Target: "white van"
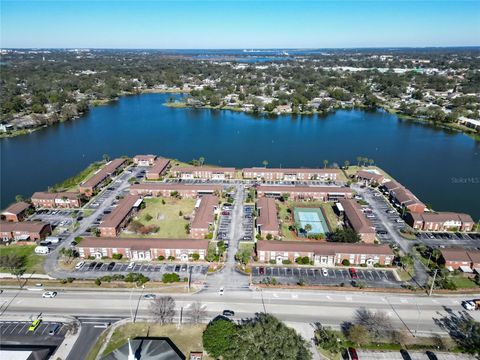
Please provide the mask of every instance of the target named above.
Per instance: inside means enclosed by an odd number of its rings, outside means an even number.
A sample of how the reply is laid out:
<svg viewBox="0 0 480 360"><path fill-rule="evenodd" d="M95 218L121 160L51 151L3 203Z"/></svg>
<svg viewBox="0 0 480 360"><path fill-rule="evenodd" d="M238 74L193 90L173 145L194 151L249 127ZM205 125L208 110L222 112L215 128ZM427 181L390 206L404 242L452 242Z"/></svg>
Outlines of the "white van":
<svg viewBox="0 0 480 360"><path fill-rule="evenodd" d="M127 268L127 270L132 270L134 267L135 266L135 262L130 262Z"/></svg>
<svg viewBox="0 0 480 360"><path fill-rule="evenodd" d="M50 237L46 237L45 241L48 241L53 244L56 244L60 242L60 238L58 237L52 236L48 236Z"/></svg>
<svg viewBox="0 0 480 360"><path fill-rule="evenodd" d="M47 246L37 246L35 249L35 253L38 254L47 254L51 251L50 250Z"/></svg>

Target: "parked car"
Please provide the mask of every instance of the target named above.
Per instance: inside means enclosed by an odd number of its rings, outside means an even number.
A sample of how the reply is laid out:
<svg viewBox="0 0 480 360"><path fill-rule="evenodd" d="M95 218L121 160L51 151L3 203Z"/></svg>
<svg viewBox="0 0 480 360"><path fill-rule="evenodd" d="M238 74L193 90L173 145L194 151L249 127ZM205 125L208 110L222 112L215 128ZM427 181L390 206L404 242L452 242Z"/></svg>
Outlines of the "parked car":
<svg viewBox="0 0 480 360"><path fill-rule="evenodd" d="M144 299L152 300L156 299L156 295L154 294L145 294L144 297Z"/></svg>
<svg viewBox="0 0 480 360"><path fill-rule="evenodd" d="M349 359L353 360L357 360L359 359L358 356L357 352L355 348L350 347L349 349L348 347L348 351Z"/></svg>
<svg viewBox="0 0 480 360"><path fill-rule="evenodd" d="M327 269L326 268L322 268L322 275L324 276L328 276L329 274Z"/></svg>
<svg viewBox="0 0 480 360"><path fill-rule="evenodd" d="M127 267L127 270L132 270L134 268L135 264L135 262L130 262Z"/></svg>
<svg viewBox="0 0 480 360"><path fill-rule="evenodd" d="M50 329L49 334L51 336L55 335L59 330L61 327L61 325L57 323L58 324L53 324Z"/></svg>
<svg viewBox="0 0 480 360"><path fill-rule="evenodd" d="M234 311L230 310L223 310L223 316L227 316L228 317L233 316L235 315Z"/></svg>
<svg viewBox="0 0 480 360"><path fill-rule="evenodd" d="M56 297L57 293L58 292L53 292L49 291L47 292L46 292L42 294L42 298L52 298Z"/></svg>
<svg viewBox="0 0 480 360"><path fill-rule="evenodd" d="M108 264L107 269L109 271L113 270L113 267L114 269L116 263L114 262L112 262Z"/></svg>
<svg viewBox="0 0 480 360"><path fill-rule="evenodd" d="M85 263L85 261L80 261L80 262L76 264L75 269L77 270L81 268Z"/></svg>
<svg viewBox="0 0 480 360"><path fill-rule="evenodd" d="M358 275L355 269L354 268L350 268L349 270L350 276L351 274L352 279L358 279Z"/></svg>
<svg viewBox="0 0 480 360"><path fill-rule="evenodd" d="M29 332L32 332L36 330L41 323L42 321L41 319L38 319L34 320L31 324L28 329Z"/></svg>
<svg viewBox="0 0 480 360"><path fill-rule="evenodd" d="M224 287L220 288L219 293L220 296L223 296L224 294L224 288L222 288Z"/></svg>
<svg viewBox="0 0 480 360"><path fill-rule="evenodd" d="M429 360L438 360L438 357L431 351L426 351L426 354Z"/></svg>

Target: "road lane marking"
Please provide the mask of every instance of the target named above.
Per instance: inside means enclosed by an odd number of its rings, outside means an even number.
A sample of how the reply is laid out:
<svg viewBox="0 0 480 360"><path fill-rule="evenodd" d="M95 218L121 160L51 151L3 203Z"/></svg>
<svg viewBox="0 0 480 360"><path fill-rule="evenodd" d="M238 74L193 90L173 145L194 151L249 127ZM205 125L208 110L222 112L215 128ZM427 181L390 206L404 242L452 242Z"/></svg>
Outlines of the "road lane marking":
<svg viewBox="0 0 480 360"><path fill-rule="evenodd" d="M408 300L406 299L400 299L400 302L403 303L408 303Z"/></svg>

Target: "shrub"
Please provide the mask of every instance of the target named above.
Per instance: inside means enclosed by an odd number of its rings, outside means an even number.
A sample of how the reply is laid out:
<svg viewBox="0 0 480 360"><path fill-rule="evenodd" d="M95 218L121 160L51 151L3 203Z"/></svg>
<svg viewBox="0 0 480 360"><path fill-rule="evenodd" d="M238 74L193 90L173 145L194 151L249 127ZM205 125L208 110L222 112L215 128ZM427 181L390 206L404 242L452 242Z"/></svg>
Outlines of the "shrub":
<svg viewBox="0 0 480 360"><path fill-rule="evenodd" d="M110 282L112 281L112 277L107 275L108 276L103 276L101 279L102 282Z"/></svg>
<svg viewBox="0 0 480 360"><path fill-rule="evenodd" d="M271 235L270 233L266 235L266 239L268 240L272 240L273 237L272 234Z"/></svg>
<svg viewBox="0 0 480 360"><path fill-rule="evenodd" d="M168 283L179 282L180 280L180 278L178 274L174 273L164 273L162 277L162 282L164 283Z"/></svg>
<svg viewBox="0 0 480 360"><path fill-rule="evenodd" d="M200 257L201 256L197 253L193 253L191 256L191 257L194 261L198 261Z"/></svg>
<svg viewBox="0 0 480 360"><path fill-rule="evenodd" d="M302 264L307 265L310 263L310 260L308 256L306 256L302 258Z"/></svg>
<svg viewBox="0 0 480 360"><path fill-rule="evenodd" d="M107 256L102 256L101 260L102 258L102 260L109 259L109 257Z"/></svg>
<svg viewBox="0 0 480 360"><path fill-rule="evenodd" d="M344 259L342 262L342 265L345 266L350 266L350 261L348 259Z"/></svg>
<svg viewBox="0 0 480 360"><path fill-rule="evenodd" d="M115 253L117 254L113 254L112 257L113 259L118 260L122 259L123 255L124 254Z"/></svg>
<svg viewBox="0 0 480 360"><path fill-rule="evenodd" d="M98 286L102 285L101 284L101 280L98 278L96 279L95 280L95 284Z"/></svg>
<svg viewBox="0 0 480 360"><path fill-rule="evenodd" d="M282 264L287 265L293 263L289 260L284 260L283 259Z"/></svg>
<svg viewBox="0 0 480 360"><path fill-rule="evenodd" d="M71 277L69 277L66 279L68 283L72 283L75 279Z"/></svg>
<svg viewBox="0 0 480 360"><path fill-rule="evenodd" d="M149 214L148 213L145 217L146 222L147 221L150 221L154 218Z"/></svg>
<svg viewBox="0 0 480 360"><path fill-rule="evenodd" d="M269 260L269 263L272 264L276 264L276 261L274 260Z"/></svg>
<svg viewBox="0 0 480 360"><path fill-rule="evenodd" d="M159 255L157 259L160 261L166 260L164 259L166 258L162 255L160 255L160 257Z"/></svg>
<svg viewBox="0 0 480 360"><path fill-rule="evenodd" d="M175 260L175 257L173 256L168 256L168 260L171 261Z"/></svg>
<svg viewBox="0 0 480 360"><path fill-rule="evenodd" d="M165 205L166 203L164 199L161 200L162 205Z"/></svg>
<svg viewBox="0 0 480 360"><path fill-rule="evenodd" d="M125 282L134 282L138 284L138 285L142 285L150 280L150 279L142 274L136 273L129 273L124 279Z"/></svg>
<svg viewBox="0 0 480 360"><path fill-rule="evenodd" d="M183 212L180 210L178 214L178 216L181 216L179 217L183 216Z"/></svg>

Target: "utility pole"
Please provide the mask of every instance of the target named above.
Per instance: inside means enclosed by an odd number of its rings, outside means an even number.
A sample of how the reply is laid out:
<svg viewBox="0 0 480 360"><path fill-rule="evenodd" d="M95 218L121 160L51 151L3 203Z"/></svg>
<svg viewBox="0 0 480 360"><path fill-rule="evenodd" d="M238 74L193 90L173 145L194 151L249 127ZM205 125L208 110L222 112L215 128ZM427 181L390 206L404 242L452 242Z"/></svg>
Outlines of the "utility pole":
<svg viewBox="0 0 480 360"><path fill-rule="evenodd" d="M429 291L428 296L431 296L435 282L436 277L438 270L439 269L435 269L434 272L432 283Z"/></svg>

